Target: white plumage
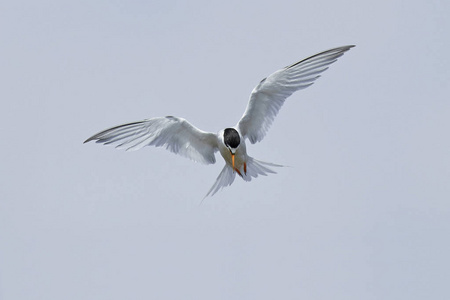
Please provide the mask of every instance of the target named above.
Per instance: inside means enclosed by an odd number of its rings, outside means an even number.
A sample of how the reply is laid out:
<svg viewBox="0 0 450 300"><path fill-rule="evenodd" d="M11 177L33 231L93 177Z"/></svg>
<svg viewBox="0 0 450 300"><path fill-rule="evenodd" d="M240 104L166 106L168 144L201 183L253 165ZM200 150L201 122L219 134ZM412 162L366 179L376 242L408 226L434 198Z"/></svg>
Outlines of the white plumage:
<svg viewBox="0 0 450 300"><path fill-rule="evenodd" d="M264 79L253 89L246 110L236 126L221 131L217 134L203 131L197 128L184 119L171 116L153 118L141 121L125 124L110 128L98 133L87 139L85 143L94 140L99 143L116 145L117 149L136 150L146 146L164 147L172 152L204 164L215 164L215 152L219 151L224 159L226 164L206 196L213 195L222 188L232 184L237 172L244 180L249 181L259 175L267 175L267 173L276 173L268 167L281 167L280 165L259 161L247 155L245 140L247 139L253 144L262 140L267 132L287 97L296 91L303 89L313 84L323 71L353 46L349 45L328 50L309 57L275 72Z"/></svg>

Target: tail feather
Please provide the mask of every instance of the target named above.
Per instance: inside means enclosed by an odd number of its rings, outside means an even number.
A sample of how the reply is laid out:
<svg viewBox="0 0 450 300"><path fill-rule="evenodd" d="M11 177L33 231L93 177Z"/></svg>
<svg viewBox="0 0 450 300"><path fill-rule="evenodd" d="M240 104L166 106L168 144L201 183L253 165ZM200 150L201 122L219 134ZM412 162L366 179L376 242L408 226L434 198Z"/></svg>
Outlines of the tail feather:
<svg viewBox="0 0 450 300"><path fill-rule="evenodd" d="M236 174L233 169L226 164L225 165L215 182L208 192L205 196L204 198L211 196L211 197L217 192L224 187L231 185L234 181Z"/></svg>
<svg viewBox="0 0 450 300"><path fill-rule="evenodd" d="M276 174L276 172L268 167L283 167L285 166L261 161L255 159L251 157L248 157L247 162L247 172L241 177L246 181L251 181L252 178L256 178L258 175L267 176L269 173ZM203 199L209 196L213 197L212 196L224 187L229 186L233 183L236 176L236 172L230 166L226 164L217 178L215 182Z"/></svg>
<svg viewBox="0 0 450 300"><path fill-rule="evenodd" d="M244 174L242 178L246 181L251 181L253 177L254 178L258 177L258 175L266 176L270 173L272 174L276 174L277 172L269 168L270 167L285 167L282 165L280 165L272 163L260 161L255 159L251 157L248 157L247 162L247 172L248 173Z"/></svg>

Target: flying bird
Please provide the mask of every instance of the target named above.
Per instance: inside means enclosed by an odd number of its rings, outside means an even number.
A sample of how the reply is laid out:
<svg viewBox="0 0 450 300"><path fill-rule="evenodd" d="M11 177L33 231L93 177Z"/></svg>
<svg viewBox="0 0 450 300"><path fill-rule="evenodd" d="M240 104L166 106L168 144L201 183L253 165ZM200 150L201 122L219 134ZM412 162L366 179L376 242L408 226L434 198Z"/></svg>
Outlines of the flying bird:
<svg viewBox="0 0 450 300"><path fill-rule="evenodd" d="M246 153L246 140L253 144L261 141L264 137L286 99L295 92L308 87L333 63L355 45L348 45L321 52L279 70L264 78L252 91L244 114L235 126L223 129L217 133L213 133L200 130L183 118L171 116L153 118L121 125L110 128L93 135L84 142L94 141L107 145L114 144L118 149L137 150L147 146L164 147L172 152L204 164L212 164L216 163L215 154L218 150L226 163L224 167L205 197L212 196L221 189L232 184L237 174L245 181L249 181L253 178L270 173L277 173L269 167L283 167L279 165L254 159Z"/></svg>

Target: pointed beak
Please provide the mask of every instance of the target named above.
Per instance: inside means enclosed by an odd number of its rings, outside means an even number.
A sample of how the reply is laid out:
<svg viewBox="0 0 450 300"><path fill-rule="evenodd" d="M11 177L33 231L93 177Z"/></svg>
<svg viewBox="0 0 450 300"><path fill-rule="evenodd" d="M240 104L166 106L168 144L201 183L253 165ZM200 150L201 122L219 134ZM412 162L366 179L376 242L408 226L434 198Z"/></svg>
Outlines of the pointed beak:
<svg viewBox="0 0 450 300"><path fill-rule="evenodd" d="M235 169L235 155L236 154L232 153L231 152L232 164L233 169Z"/></svg>

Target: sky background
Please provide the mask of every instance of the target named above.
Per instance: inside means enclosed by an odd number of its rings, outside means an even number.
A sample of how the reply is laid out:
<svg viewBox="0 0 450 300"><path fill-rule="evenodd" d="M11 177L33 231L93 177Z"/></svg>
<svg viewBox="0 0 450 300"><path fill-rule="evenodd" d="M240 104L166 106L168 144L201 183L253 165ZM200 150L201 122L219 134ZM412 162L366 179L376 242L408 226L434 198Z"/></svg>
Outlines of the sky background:
<svg viewBox="0 0 450 300"><path fill-rule="evenodd" d="M0 299L385 299L450 299L450 84L450 1L442 1L142 1L17 1L0 1L0 124L3 136L0 175ZM222 159L210 166L199 165L160 148L145 148L134 153L82 142L91 135L111 126L158 116L172 115L183 117L201 129L214 132L236 124L243 113L251 90L261 79L280 68L321 51L346 44L356 45L307 89L290 96L262 143L246 146L251 157L289 166L272 175L247 183L237 178L234 184L198 205L223 167Z"/></svg>

